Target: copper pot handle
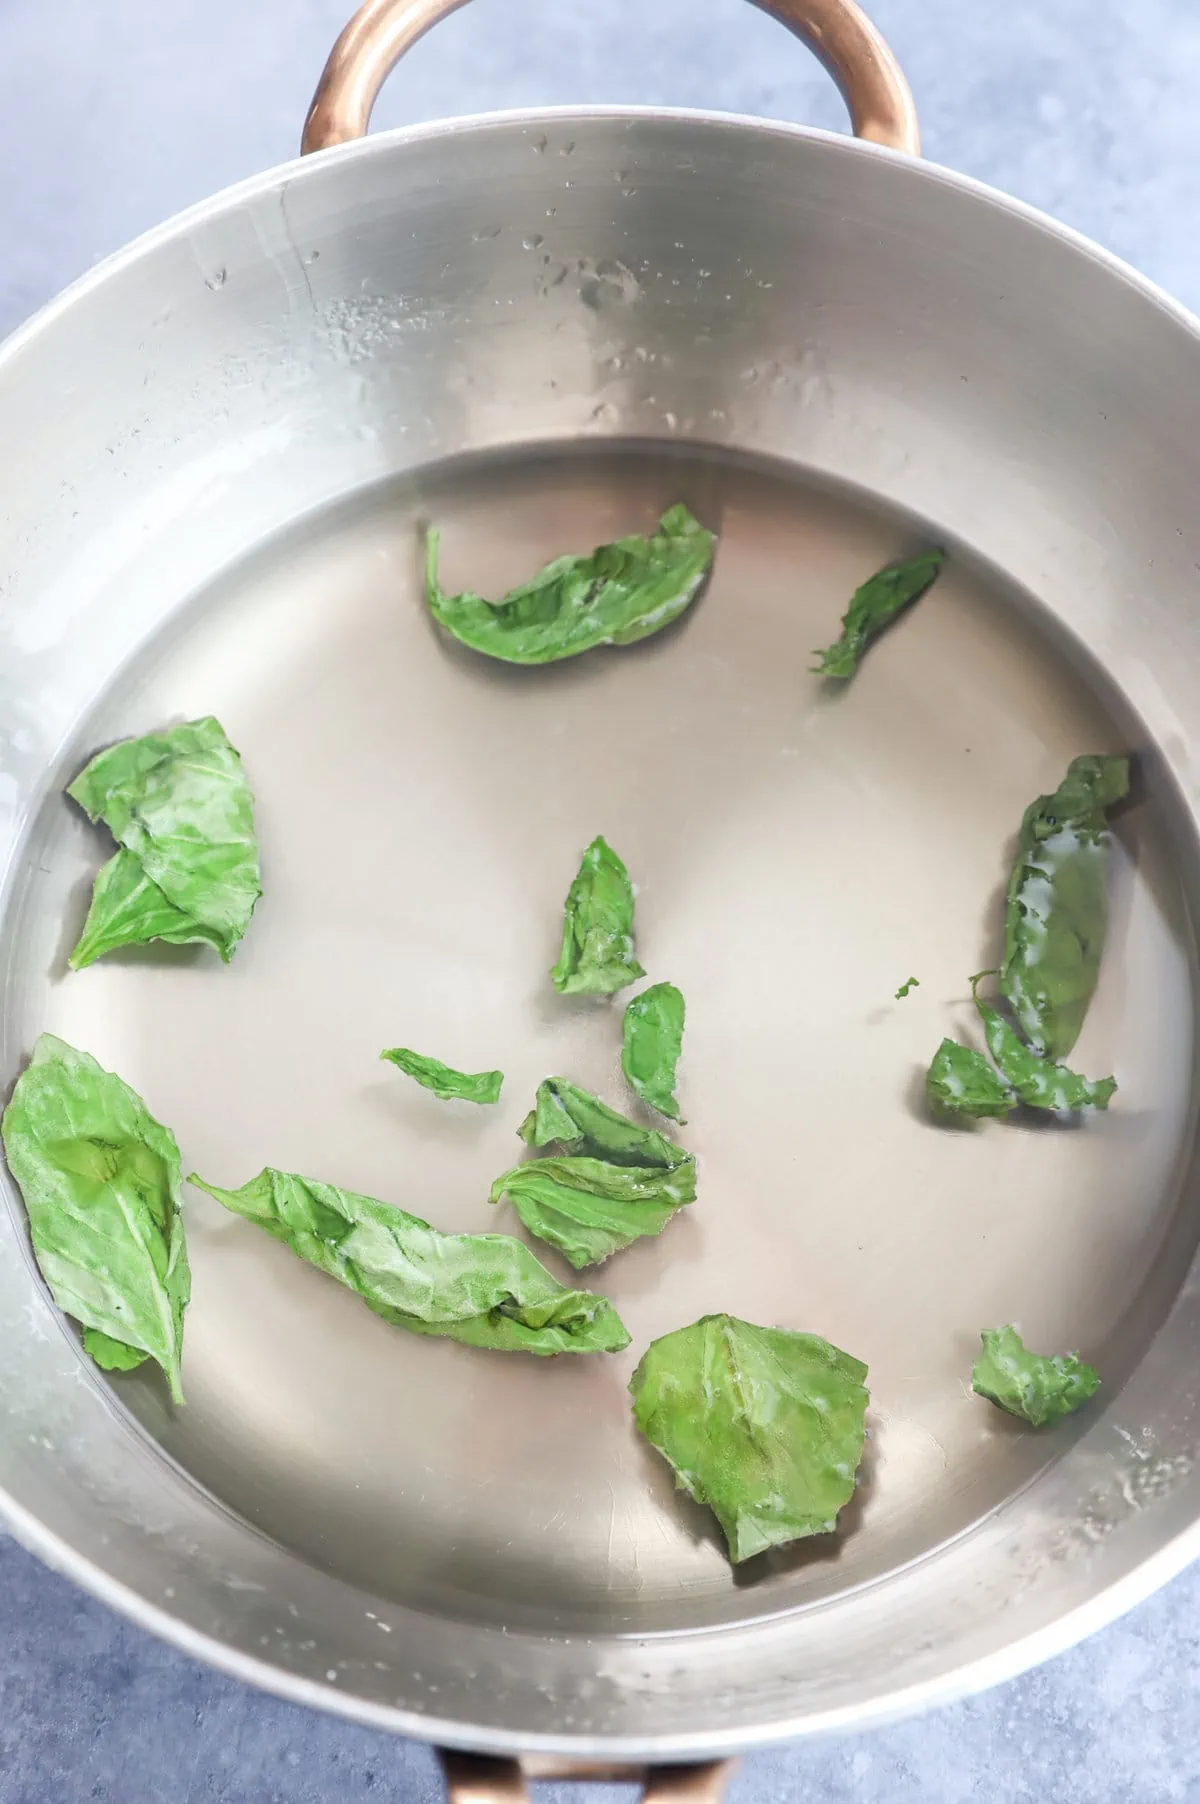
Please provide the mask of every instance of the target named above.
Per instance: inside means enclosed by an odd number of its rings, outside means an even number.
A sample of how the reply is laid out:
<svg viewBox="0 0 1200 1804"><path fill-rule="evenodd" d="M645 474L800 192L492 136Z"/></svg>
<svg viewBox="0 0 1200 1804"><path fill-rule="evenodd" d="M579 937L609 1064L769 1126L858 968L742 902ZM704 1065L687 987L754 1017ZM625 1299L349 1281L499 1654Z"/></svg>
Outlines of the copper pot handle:
<svg viewBox="0 0 1200 1804"><path fill-rule="evenodd" d="M720 1804L733 1763L725 1762L643 1769L532 1761L522 1762L446 1752L441 1755L447 1786L448 1804L528 1804L527 1777L619 1780L641 1779L643 1784L642 1804Z"/></svg>
<svg viewBox="0 0 1200 1804"><path fill-rule="evenodd" d="M822 62L842 92L857 136L916 156L920 149L916 111L908 83L886 42L854 0L752 0L804 42ZM428 30L466 0L365 0L338 38L319 81L303 131L302 155L365 136L375 100L396 62Z"/></svg>

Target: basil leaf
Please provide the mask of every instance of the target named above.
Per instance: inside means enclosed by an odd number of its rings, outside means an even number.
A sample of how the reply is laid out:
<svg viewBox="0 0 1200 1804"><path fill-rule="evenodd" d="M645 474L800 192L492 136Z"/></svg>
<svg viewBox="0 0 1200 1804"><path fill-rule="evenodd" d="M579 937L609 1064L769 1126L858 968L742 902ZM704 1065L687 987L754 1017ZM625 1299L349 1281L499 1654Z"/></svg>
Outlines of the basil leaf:
<svg viewBox="0 0 1200 1804"><path fill-rule="evenodd" d="M654 634L682 613L698 592L711 565L716 539L680 503L664 513L652 537L631 536L597 548L591 555L560 557L543 568L534 578L493 603L470 591L450 596L440 589L437 576L439 533L429 530L426 548L426 589L428 604L436 620L464 644L491 657L523 665L537 665L570 657L603 645L625 646Z"/></svg>
<svg viewBox="0 0 1200 1804"><path fill-rule="evenodd" d="M569 1156L537 1160L512 1168L493 1183L489 1199L494 1205L507 1195L526 1230L556 1248L576 1269L601 1262L638 1239L659 1234L678 1208L695 1200L695 1161L688 1155L672 1169L611 1164L593 1158Z"/></svg>
<svg viewBox="0 0 1200 1804"><path fill-rule="evenodd" d="M995 1070L979 1052L947 1039L942 1042L927 1075L927 1091L932 1104L941 1111L977 1117L1009 1114L1018 1104L1051 1111L1075 1111L1089 1106L1105 1110L1117 1087L1114 1077L1091 1081L1062 1065L1045 1059L1029 1049L1004 1017L977 994L981 979L995 973L983 972L971 978L973 998L984 1027L986 1041Z"/></svg>
<svg viewBox="0 0 1200 1804"><path fill-rule="evenodd" d="M227 962L247 926L261 890L252 801L238 755L215 719L209 717L115 744L92 760L67 789L93 821L103 821L123 849L98 873L84 930L68 962L77 971L120 946L163 940L172 943L206 942Z"/></svg>
<svg viewBox="0 0 1200 1804"><path fill-rule="evenodd" d="M141 1350L114 1339L97 1330L86 1328L82 1334L82 1346L94 1362L103 1369L124 1371L136 1369L146 1361L149 1355Z"/></svg>
<svg viewBox="0 0 1200 1804"><path fill-rule="evenodd" d="M935 1111L977 1118L1004 1116L1017 1107L1018 1099L1008 1081L989 1062L983 1053L945 1037L935 1054L926 1076L927 1096Z"/></svg>
<svg viewBox="0 0 1200 1804"><path fill-rule="evenodd" d="M620 1351L631 1338L607 1298L561 1286L522 1242L504 1235L444 1235L419 1218L370 1197L268 1168L238 1190L224 1190L192 1175L188 1181L216 1198L226 1208L259 1226L306 1261L353 1290L382 1319L416 1333L447 1337L471 1346L544 1355Z"/></svg>
<svg viewBox="0 0 1200 1804"><path fill-rule="evenodd" d="M1040 1356L1027 1350L1015 1328L1007 1326L981 1334L982 1349L973 1366L972 1383L976 1393L1038 1428L1066 1416L1086 1402L1100 1386L1099 1375L1075 1353L1056 1356Z"/></svg>
<svg viewBox="0 0 1200 1804"><path fill-rule="evenodd" d="M1090 1080L1057 1063L1041 1058L1025 1046L1016 1032L1003 1017L976 994L975 1003L983 1023L989 1052L1002 1077L1011 1085L1021 1103L1034 1108L1053 1111L1074 1111L1090 1106L1104 1110L1117 1088L1115 1078Z"/></svg>
<svg viewBox="0 0 1200 1804"><path fill-rule="evenodd" d="M915 987L919 987L919 980L915 977L908 977L899 987L895 993L895 1000L905 999Z"/></svg>
<svg viewBox="0 0 1200 1804"><path fill-rule="evenodd" d="M1106 811L1129 793L1129 761L1122 756L1088 755L1074 759L1055 793L1039 797L1026 809L1006 894L1005 949L1000 987L1033 1051L1057 1059L1067 1056L1076 1042L1096 985L1107 927L1107 880L1110 837Z"/></svg>
<svg viewBox="0 0 1200 1804"><path fill-rule="evenodd" d="M180 1156L174 1136L151 1116L137 1093L87 1054L46 1033L37 1041L31 1061L18 1080L0 1126L9 1169L23 1194L35 1257L57 1305L85 1327L84 1348L106 1369L128 1369L150 1356L162 1367L174 1402L183 1403L180 1369L184 1313L190 1296L190 1277L180 1205Z"/></svg>
<svg viewBox="0 0 1200 1804"><path fill-rule="evenodd" d="M584 1154L620 1165L641 1165L670 1170L689 1160L690 1155L654 1129L643 1126L606 1105L598 1097L560 1077L544 1079L536 1094L535 1106L517 1130L528 1145L539 1148L556 1147L562 1154Z"/></svg>
<svg viewBox="0 0 1200 1804"><path fill-rule="evenodd" d="M774 1546L834 1529L838 1512L851 1498L865 1440L866 1366L815 1335L753 1325L725 1314L708 1316L650 1343L630 1382L636 1425L674 1468L678 1486L714 1511L724 1532L732 1560L738 1563Z"/></svg>
<svg viewBox="0 0 1200 1804"><path fill-rule="evenodd" d="M823 676L846 679L853 675L866 648L898 614L918 599L933 583L940 571L945 555L941 549L931 548L910 559L892 563L877 572L855 591L842 622L843 631L838 641L817 655L821 661L812 670Z"/></svg>
<svg viewBox="0 0 1200 1804"><path fill-rule="evenodd" d="M394 1048L381 1053L380 1057L392 1063L443 1100L462 1100L480 1104L494 1104L499 1100L504 1074L498 1070L467 1074L406 1048Z"/></svg>
<svg viewBox="0 0 1200 1804"><path fill-rule="evenodd" d="M562 943L559 958L550 974L559 994L612 994L646 974L634 955L633 928L634 893L625 864L600 835L587 848L565 901Z"/></svg>
<svg viewBox="0 0 1200 1804"><path fill-rule="evenodd" d="M626 1007L623 1020L622 1068L627 1081L644 1103L669 1119L680 1121L680 1107L674 1094L677 1064L680 1057L685 1018L685 1000L675 985L661 981L635 996Z"/></svg>
<svg viewBox="0 0 1200 1804"><path fill-rule="evenodd" d="M148 878L136 854L122 849L103 866L95 878L90 906L81 936L69 959L71 968L78 970L122 946L158 940L174 944L206 942L224 956L225 937L174 905L160 887Z"/></svg>

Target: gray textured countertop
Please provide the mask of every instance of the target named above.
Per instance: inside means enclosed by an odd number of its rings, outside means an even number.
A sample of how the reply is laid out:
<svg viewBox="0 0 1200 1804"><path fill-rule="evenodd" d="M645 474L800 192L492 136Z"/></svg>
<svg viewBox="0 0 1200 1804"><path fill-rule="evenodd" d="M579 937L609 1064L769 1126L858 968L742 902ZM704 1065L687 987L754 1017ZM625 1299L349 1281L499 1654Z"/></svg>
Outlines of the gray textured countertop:
<svg viewBox="0 0 1200 1804"><path fill-rule="evenodd" d="M343 19L342 0L57 0L5 0L0 10L0 244L0 333L11 327L99 257L188 203L293 153L314 79ZM1195 307L1200 302L1200 8L1191 0L1013 0L1000 9L972 0L874 0L872 11L908 71L920 109L927 155L1019 195L1100 240ZM430 1804L438 1792L428 1751L278 1703L196 1665L131 1628L0 1537L0 1804L64 1804L79 1799L186 1804ZM1054 1798L1058 1804L1155 1804L1200 1798L1200 1572L1193 1572L1080 1649L983 1698L869 1737L775 1751L746 1761L733 1788L734 1803L1001 1804ZM552 8L546 0L481 0L427 38L392 82L379 112L383 124L498 106L593 100L709 106L838 126L842 110L820 71L767 20L736 0L609 0L594 8ZM631 1793L605 1788L590 1799L608 1804Z"/></svg>

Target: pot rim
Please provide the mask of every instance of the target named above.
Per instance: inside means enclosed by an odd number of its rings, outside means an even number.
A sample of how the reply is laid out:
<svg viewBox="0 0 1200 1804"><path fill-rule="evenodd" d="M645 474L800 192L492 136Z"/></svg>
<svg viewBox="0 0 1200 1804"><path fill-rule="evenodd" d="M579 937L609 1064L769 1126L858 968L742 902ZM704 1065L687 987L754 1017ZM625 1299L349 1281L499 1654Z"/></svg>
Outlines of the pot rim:
<svg viewBox="0 0 1200 1804"><path fill-rule="evenodd" d="M1101 265L1200 339L1200 316L1146 275L1078 229L996 187L946 166L837 131L731 111L677 107L634 106L605 103L491 110L392 128L305 156L299 155L219 190L153 226L96 262L0 340L0 377L7 363L86 294L155 249L227 210L331 166L363 160L433 138L463 135L503 127L535 128L547 124L584 124L592 120L676 122L770 138L805 141L837 148L840 155L904 166L910 177L953 188L1050 236Z"/></svg>
<svg viewBox="0 0 1200 1804"><path fill-rule="evenodd" d="M655 1737L573 1736L478 1728L462 1721L363 1700L330 1684L305 1679L194 1628L89 1561L1 1490L0 1506L10 1533L26 1550L141 1629L217 1671L285 1701L311 1707L359 1724L447 1749L515 1757L523 1755L581 1760L603 1759L632 1764L697 1761L731 1757L801 1739L883 1728L932 1708L954 1704L1017 1677L1073 1647L1161 1589L1200 1555L1200 1520L1192 1524L1120 1580L1046 1626L953 1671L910 1686L900 1686L871 1703L849 1705L731 1732L712 1729Z"/></svg>

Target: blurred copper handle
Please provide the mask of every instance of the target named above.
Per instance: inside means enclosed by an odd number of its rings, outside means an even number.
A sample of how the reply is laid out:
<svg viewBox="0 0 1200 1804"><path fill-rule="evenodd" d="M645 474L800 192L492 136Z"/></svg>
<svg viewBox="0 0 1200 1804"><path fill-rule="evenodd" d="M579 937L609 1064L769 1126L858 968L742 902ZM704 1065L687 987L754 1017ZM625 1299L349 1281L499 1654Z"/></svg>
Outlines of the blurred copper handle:
<svg viewBox="0 0 1200 1804"><path fill-rule="evenodd" d="M914 103L907 81L886 42L854 0L752 0L804 42L826 67L845 99L856 135L893 149L919 155L919 134ZM437 22L459 8L466 0L365 0L338 38L319 81L304 128L301 147L303 155L365 136L373 107L386 78L402 55Z"/></svg>
<svg viewBox="0 0 1200 1804"><path fill-rule="evenodd" d="M638 1769L608 1765L570 1764L536 1761L522 1762L448 1752L441 1755L447 1786L448 1804L528 1804L527 1778L560 1778L628 1781L633 1778L643 1784L642 1804L721 1804L732 1765L728 1762Z"/></svg>

